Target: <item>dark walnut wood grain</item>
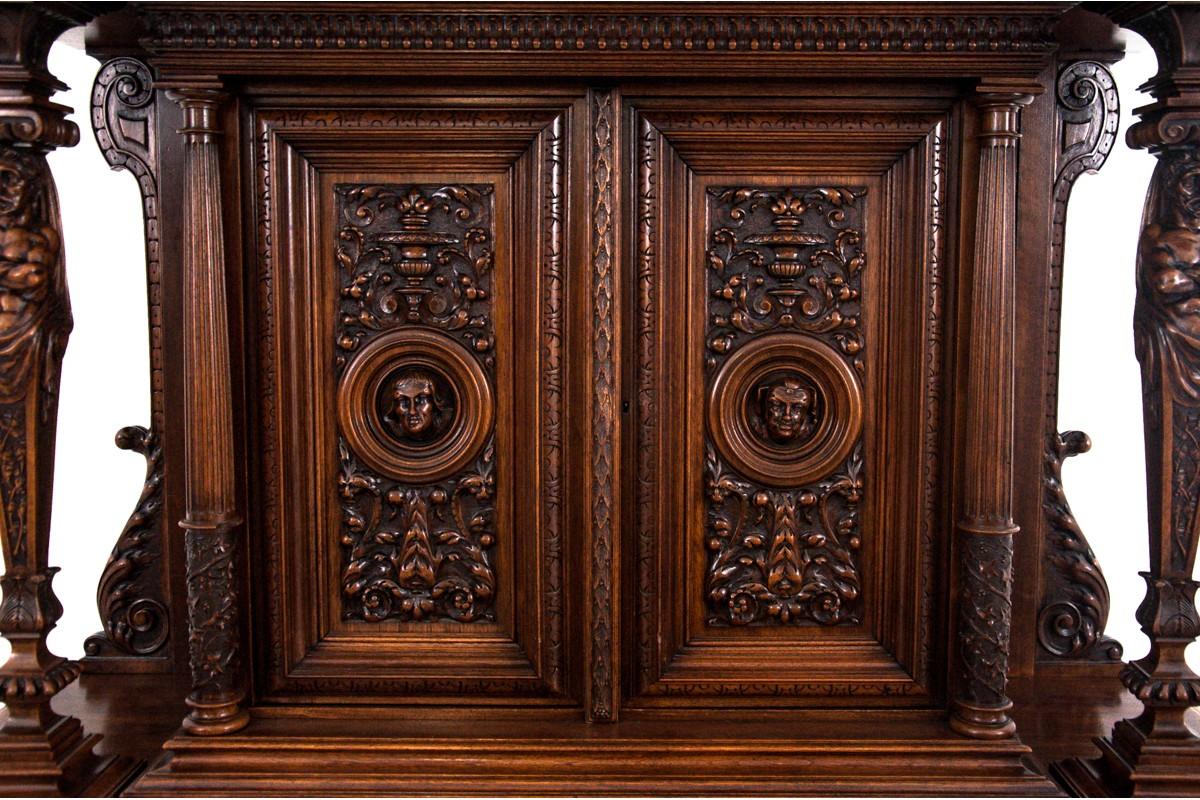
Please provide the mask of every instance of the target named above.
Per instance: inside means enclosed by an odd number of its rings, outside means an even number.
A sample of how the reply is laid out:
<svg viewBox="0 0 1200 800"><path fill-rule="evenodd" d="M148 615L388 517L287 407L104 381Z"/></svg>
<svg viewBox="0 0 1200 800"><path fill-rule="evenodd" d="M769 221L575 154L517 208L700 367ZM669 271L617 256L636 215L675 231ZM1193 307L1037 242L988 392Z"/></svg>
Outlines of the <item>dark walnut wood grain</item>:
<svg viewBox="0 0 1200 800"><path fill-rule="evenodd" d="M1080 751L1113 718L1116 665L1089 659L1103 647L1104 587L1061 492L1061 459L1077 440L1048 448L1064 211L1073 178L1099 165L1112 142L1111 22L1058 4L610 5L226 5L135 3L100 20L88 46L110 59L93 119L109 159L140 177L159 283L162 413L130 440L161 459L161 515L186 518L183 551L131 521L101 591L110 599L106 653L130 623L129 641L169 664L167 675L91 675L60 697L140 756L156 736L165 749L129 793L803 793L1042 794L1056 791L1038 765ZM161 599L169 625L136 631L133 597ZM175 671L191 674L184 730L167 735L180 711ZM1013 733L1013 717L1030 726L1037 753Z"/></svg>
<svg viewBox="0 0 1200 800"><path fill-rule="evenodd" d="M1061 128L1058 172L1054 183L1050 275L1049 323L1053 330L1047 354L1046 430L1048 439L1044 464L1044 508L1048 534L1044 552L1045 567L1038 619L1038 641L1044 653L1056 658L1119 661L1123 650L1119 642L1104 635L1110 604L1108 585L1096 557L1071 510L1062 481L1062 465L1066 458L1089 451L1091 442L1083 432L1058 432L1058 322L1061 316L1064 246L1067 205L1076 180L1086 172L1093 172L1102 167L1116 141L1119 107L1116 86L1104 62L1086 59L1070 62L1059 71L1055 92L1057 114Z"/></svg>
<svg viewBox="0 0 1200 800"><path fill-rule="evenodd" d="M144 455L148 467L144 487L133 513L118 537L97 588L97 604L104 629L84 642L87 657L82 663L86 670L169 669L165 650L171 633L166 563L170 550L164 536L163 493L165 461L162 450L164 421L162 303L156 107L149 68L137 59L119 57L106 62L97 76L92 92L92 126L100 149L113 170L128 170L137 180L143 203L150 345L151 427L128 426L117 433L117 447Z"/></svg>
<svg viewBox="0 0 1200 800"><path fill-rule="evenodd" d="M79 3L47 8L15 3L0 10L0 204L0 539L5 570L0 579L0 632L12 648L0 671L0 697L7 707L0 731L0 790L6 794L75 795L93 785L101 792L112 791L126 780L133 765L128 759L94 754L99 737L85 734L77 718L62 716L52 710L51 699L80 675L79 664L50 653L46 638L64 612L50 584L59 569L48 564L59 383L62 358L73 323L68 294L57 191L45 157L49 150L78 143L78 128L65 117L70 110L49 100L52 93L65 87L47 72L46 61L51 43L67 28L88 21L96 10Z"/></svg>
<svg viewBox="0 0 1200 800"><path fill-rule="evenodd" d="M1134 315L1134 342L1142 373L1143 413L1146 446L1150 569L1142 574L1148 589L1135 617L1152 643L1148 655L1123 667L1119 677L1130 693L1144 704L1141 715L1116 722L1109 737L1097 740L1101 756L1091 761L1075 759L1056 765L1057 774L1071 790L1115 794L1184 796L1194 793L1200 769L1200 738L1186 720L1190 708L1200 704L1200 678L1186 665L1185 651L1200 635L1200 619L1195 598L1198 585L1192 576L1200 543L1200 387L1195 311L1200 291L1200 101L1192 77L1200 67L1200 9L1150 4L1119 7L1112 12L1115 19L1147 37L1158 56L1159 72L1145 85L1156 101L1138 111L1142 119L1126 133L1129 146L1149 149L1158 159L1147 200L1137 255L1137 296Z"/></svg>
<svg viewBox="0 0 1200 800"><path fill-rule="evenodd" d="M170 96L182 108L186 175L186 201L184 267L186 284L184 357L189 367L186 398L185 452L187 461L186 512L183 520L188 614L188 648L192 685L183 729L197 736L228 734L245 726L250 718L243 704L246 693L240 627L240 529L243 521L236 508L232 422L233 402L228 324L224 230L219 201L221 194L221 166L217 140L221 132L219 109L226 96L211 83L175 87Z"/></svg>
<svg viewBox="0 0 1200 800"><path fill-rule="evenodd" d="M495 545L494 394L494 325L491 315L492 275L495 260L491 185L412 185L363 186L339 184L337 261L342 268L338 324L335 331L339 377L338 411L340 420L338 492L342 499L342 542L349 550L343 575L344 617L377 622L394 616L403 620L494 620L495 575L489 554Z"/></svg>
<svg viewBox="0 0 1200 800"><path fill-rule="evenodd" d="M860 208L866 203L864 190L840 187L708 187L708 320L705 334L710 443L706 441L705 486L708 497L707 547L711 553L706 582L711 624L748 625L813 621L825 625L860 622L861 578L854 554L861 546L857 509L864 485L861 444L862 396L858 375L864 371L864 340L860 330L861 279L866 264Z"/></svg>

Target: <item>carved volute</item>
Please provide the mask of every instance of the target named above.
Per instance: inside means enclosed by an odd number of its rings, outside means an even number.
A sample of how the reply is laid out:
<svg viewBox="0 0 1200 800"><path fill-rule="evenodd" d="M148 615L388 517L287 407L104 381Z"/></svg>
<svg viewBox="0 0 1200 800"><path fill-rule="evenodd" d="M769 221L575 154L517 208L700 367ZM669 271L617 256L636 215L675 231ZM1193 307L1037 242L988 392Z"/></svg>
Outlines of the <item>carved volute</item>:
<svg viewBox="0 0 1200 800"><path fill-rule="evenodd" d="M145 482L134 511L118 537L97 588L97 604L103 628L85 641L85 669L98 668L97 659L139 657L165 658L170 622L164 590L165 557L162 514L164 483L163 430L164 426L162 302L156 128L157 108L149 66L135 59L121 56L105 63L96 77L91 100L91 122L99 148L113 170L126 170L136 178L143 202L150 339L151 399L151 426L131 426L121 429L116 436L117 447L143 455L147 466Z"/></svg>

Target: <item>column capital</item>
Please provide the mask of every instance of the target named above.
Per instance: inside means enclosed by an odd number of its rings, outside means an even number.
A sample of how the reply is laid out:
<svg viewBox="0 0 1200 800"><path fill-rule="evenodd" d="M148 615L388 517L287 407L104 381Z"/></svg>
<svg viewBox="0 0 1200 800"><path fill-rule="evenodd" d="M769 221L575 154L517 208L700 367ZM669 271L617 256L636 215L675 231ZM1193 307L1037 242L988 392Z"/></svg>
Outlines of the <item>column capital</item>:
<svg viewBox="0 0 1200 800"><path fill-rule="evenodd" d="M168 98L180 106L184 113L184 126L177 131L189 142L202 141L211 141L211 137L220 135L221 129L219 114L220 107L229 97L220 81L213 78L195 80L164 82L155 82L155 88L164 89Z"/></svg>
<svg viewBox="0 0 1200 800"><path fill-rule="evenodd" d="M1153 97L1155 102L1135 110L1141 121L1130 127L1125 137L1130 148L1151 150L1156 153L1184 148L1200 148L1200 8L1183 4L1172 4L1164 2L1135 2L1120 4L1108 10L1108 16L1121 26L1131 29L1147 39L1153 48L1158 62L1158 72L1139 88Z"/></svg>
<svg viewBox="0 0 1200 800"><path fill-rule="evenodd" d="M51 101L51 95L68 87L48 72L47 62L50 46L66 29L87 23L99 10L101 3L13 3L0 5L0 143L44 150L75 145L79 139L79 128L66 117L72 109Z"/></svg>
<svg viewBox="0 0 1200 800"><path fill-rule="evenodd" d="M981 112L978 136L984 146L1008 147L1020 137L1019 116L1021 108L1030 104L1037 95L1043 93L1044 86L1022 79L989 78L982 81L975 87L974 103Z"/></svg>

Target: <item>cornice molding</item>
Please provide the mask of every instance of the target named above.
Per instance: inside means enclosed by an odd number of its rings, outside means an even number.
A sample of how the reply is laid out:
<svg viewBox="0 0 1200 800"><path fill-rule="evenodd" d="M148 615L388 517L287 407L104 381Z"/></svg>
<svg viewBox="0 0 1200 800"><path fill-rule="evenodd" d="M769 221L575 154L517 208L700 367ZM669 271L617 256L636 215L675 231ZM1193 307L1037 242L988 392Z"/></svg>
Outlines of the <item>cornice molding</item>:
<svg viewBox="0 0 1200 800"><path fill-rule="evenodd" d="M247 10L221 4L183 5L152 3L137 7L144 32L141 44L167 74L216 64L221 70L281 74L296 69L296 53L306 54L305 70L340 74L366 51L377 54L395 74L426 72L435 64L460 74L501 69L512 74L543 74L551 61L557 74L619 74L651 64L677 74L707 73L714 59L728 65L747 63L756 74L787 74L801 60L805 67L838 72L850 60L892 75L894 63L913 61L913 74L947 76L993 73L1036 75L1057 47L1055 27L1068 4L1046 3L1020 7L1005 4L912 6L870 3L705 5L629 4L530 4L482 7L469 12L442 10L428 4L332 5L269 4ZM964 73L964 64L989 64Z"/></svg>

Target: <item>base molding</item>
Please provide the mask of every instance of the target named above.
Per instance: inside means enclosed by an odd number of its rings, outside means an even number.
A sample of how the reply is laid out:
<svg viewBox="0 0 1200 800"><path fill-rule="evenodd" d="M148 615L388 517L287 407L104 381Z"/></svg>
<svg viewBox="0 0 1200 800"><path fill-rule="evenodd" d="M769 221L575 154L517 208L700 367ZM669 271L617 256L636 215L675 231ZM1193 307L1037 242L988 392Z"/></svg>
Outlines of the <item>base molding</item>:
<svg viewBox="0 0 1200 800"><path fill-rule="evenodd" d="M85 734L79 719L60 716L49 725L44 733L14 733L0 731L0 761L4 766L0 774L0 796L30 797L35 796L110 796L118 792L141 769L142 763L123 756L100 756L94 751L102 736Z"/></svg>
<svg viewBox="0 0 1200 800"><path fill-rule="evenodd" d="M1052 764L1049 771L1055 780L1074 796L1102 797L1200 797L1200 739L1193 738L1180 739L1148 738L1132 720L1122 720L1115 725L1111 736L1093 740L1101 754L1095 759L1074 758Z"/></svg>
<svg viewBox="0 0 1200 800"><path fill-rule="evenodd" d="M1030 750L1018 740L978 741L949 732L942 713L857 712L857 726L827 713L763 714L759 720L714 720L675 714L646 714L614 724L592 725L572 718L538 722L528 717L472 719L459 715L442 719L379 719L364 708L354 718L313 710L304 716L267 716L257 709L249 726L238 734L201 738L179 733L164 745L165 753L126 793L133 796L278 794L433 795L629 795L751 794L756 795L1057 795L1057 786L1028 767Z"/></svg>

